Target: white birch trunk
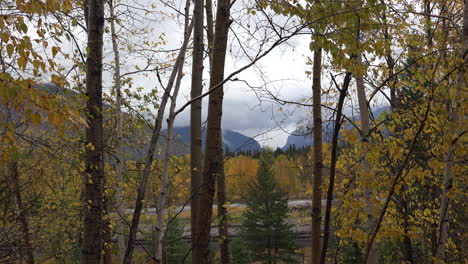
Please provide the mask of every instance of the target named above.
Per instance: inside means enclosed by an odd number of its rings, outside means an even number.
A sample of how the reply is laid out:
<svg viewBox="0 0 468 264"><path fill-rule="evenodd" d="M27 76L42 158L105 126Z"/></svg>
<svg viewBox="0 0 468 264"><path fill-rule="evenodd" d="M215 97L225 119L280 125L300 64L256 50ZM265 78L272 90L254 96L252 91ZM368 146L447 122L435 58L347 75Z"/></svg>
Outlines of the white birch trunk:
<svg viewBox="0 0 468 264"><path fill-rule="evenodd" d="M370 235L373 231L373 225L375 218L375 208L372 200L373 194L371 188L371 180L370 176L371 170L371 166L369 162L365 157L369 150L370 138L370 121L369 112L363 77L362 68L356 76L356 85L358 98L361 128L361 139L362 145L361 154L362 158L361 165L362 170L365 175L364 180L364 188L363 193L365 201L365 207L368 217L366 224L366 229ZM373 246L370 251L369 256L367 260L367 264L378 264L378 258L375 250L375 246ZM357 56L357 62L359 66L362 66L362 54L359 52Z"/></svg>
<svg viewBox="0 0 468 264"><path fill-rule="evenodd" d="M173 136L173 126L175 117L174 114L176 105L176 101L180 89L181 81L183 77L183 68L188 41L193 27L193 23L189 25L189 18L190 0L186 1L185 13L184 36L184 42L181 48L180 54L178 58L179 62L178 69L173 70L178 70L176 82L171 100L171 104L169 112L166 143L164 155L163 172L162 180L157 206L157 217L155 249L155 259L161 263L163 256L163 243L167 228L167 224L163 218L167 215L167 200L169 188L169 169L170 163L169 163L172 146Z"/></svg>
<svg viewBox="0 0 468 264"><path fill-rule="evenodd" d="M441 200L437 244L436 256L438 260L437 263L445 263L446 259L445 253L448 234L449 212L449 203L450 199L448 195L452 187L453 176L453 161L455 149L455 142L453 139L457 133L455 125L451 124L448 131L449 139L449 146L445 158L445 162L443 186L443 191ZM459 99L462 99L462 90L467 88L467 78L465 74L468 61L468 6L467 8L468 0L464 0L463 22L461 56L461 63L458 75L456 87L456 93L453 99L454 101L453 106L449 108L449 123L455 123L459 122L459 118L460 104Z"/></svg>
<svg viewBox="0 0 468 264"><path fill-rule="evenodd" d="M123 143L122 120L122 112L121 107L122 101L120 75L120 59L115 26L115 15L114 11L113 0L109 0L110 14L110 21L112 45L114 56L114 78L116 94L116 132L117 136L116 145L116 175L117 179L116 200L116 205L118 214L116 226L117 240L119 251L119 263L122 263L125 255L125 227L123 219L125 211L125 208L123 196L123 188L122 188L124 173L124 164L125 164L123 152Z"/></svg>

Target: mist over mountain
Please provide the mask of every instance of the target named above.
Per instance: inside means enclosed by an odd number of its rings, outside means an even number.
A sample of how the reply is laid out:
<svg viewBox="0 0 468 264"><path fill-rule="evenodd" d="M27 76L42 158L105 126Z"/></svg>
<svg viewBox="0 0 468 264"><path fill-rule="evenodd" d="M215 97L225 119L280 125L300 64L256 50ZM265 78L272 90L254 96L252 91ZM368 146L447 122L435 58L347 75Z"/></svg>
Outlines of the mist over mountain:
<svg viewBox="0 0 468 264"><path fill-rule="evenodd" d="M294 145L296 148L300 148L313 145L313 139L312 135L313 127L301 124L288 136L286 143L282 148L284 150L288 149ZM323 131L322 132L322 139L324 143L329 143L332 141L333 131L333 122L325 122L322 127ZM372 114L376 119L383 113L389 110L389 106L383 106L385 107L380 107L372 110ZM348 122L341 128L349 129L353 129L353 126ZM352 120L359 121L359 116L354 116Z"/></svg>
<svg viewBox="0 0 468 264"><path fill-rule="evenodd" d="M255 139L238 132L226 129L223 132L223 148L225 152L228 151L233 153L251 151L261 151L262 147ZM307 147L313 145L312 132L312 126L302 123L297 125L297 127L287 138L286 144L281 149L286 150L292 147L299 148ZM189 126L180 126L173 129L174 144L172 148L171 154L179 156L189 154L190 152L190 130ZM79 95L74 91L65 88L61 88L53 84L42 84L37 87L52 94L59 94L67 97ZM333 132L333 121L329 121L323 123L323 134L322 139L324 143L331 143ZM134 150L127 149L131 158L142 158L146 153L147 146L143 144ZM159 158L163 152L167 137L165 128L163 129L158 143L156 157ZM383 106L372 110L372 114L376 119L384 112L388 111L389 106ZM206 141L206 130L202 129L202 144L204 145ZM152 131L148 129L145 131L140 131L148 137L150 137ZM345 129L353 129L353 127L348 121L344 126ZM352 119L359 122L359 116L354 115ZM111 107L105 104L104 107Z"/></svg>
<svg viewBox="0 0 468 264"><path fill-rule="evenodd" d="M241 151L243 152L248 151L260 151L262 148L258 142L254 139L237 132L230 130L223 130L223 147L224 151L234 152L235 153ZM175 148L173 154L176 155L189 154L190 136L190 128L187 126L183 127L174 127L173 132L175 144L179 149L178 152ZM206 131L204 128L202 131L202 144L205 145L206 139ZM167 130L163 130L163 134L166 135ZM165 144L165 138L162 143Z"/></svg>

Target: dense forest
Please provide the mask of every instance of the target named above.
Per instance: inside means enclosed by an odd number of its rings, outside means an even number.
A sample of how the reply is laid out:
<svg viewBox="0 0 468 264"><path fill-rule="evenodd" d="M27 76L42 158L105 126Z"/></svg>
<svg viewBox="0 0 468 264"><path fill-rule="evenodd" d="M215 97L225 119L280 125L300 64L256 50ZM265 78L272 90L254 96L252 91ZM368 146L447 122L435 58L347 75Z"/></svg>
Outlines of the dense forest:
<svg viewBox="0 0 468 264"><path fill-rule="evenodd" d="M276 263L390 263L468 263L468 210L467 86L468 82L468 0L105 0L0 0L0 263L79 263L83 264L180 263ZM250 118L252 123L270 119L272 125L247 137L237 132ZM285 147L259 141L269 136L272 128L291 135ZM306 113L292 130L285 129L274 115L291 116L296 110ZM255 112L255 107L242 109L229 103L234 95L272 110ZM290 81L295 76L303 76L302 85ZM225 130L227 117L232 126ZM292 55L297 63L289 64Z"/></svg>

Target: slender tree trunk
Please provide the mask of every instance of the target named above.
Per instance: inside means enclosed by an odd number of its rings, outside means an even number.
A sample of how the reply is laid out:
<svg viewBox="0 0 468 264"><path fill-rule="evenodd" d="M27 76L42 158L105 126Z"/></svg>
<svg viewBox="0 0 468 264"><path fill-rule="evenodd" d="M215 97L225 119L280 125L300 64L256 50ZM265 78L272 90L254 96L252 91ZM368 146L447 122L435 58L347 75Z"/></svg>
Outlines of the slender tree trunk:
<svg viewBox="0 0 468 264"><path fill-rule="evenodd" d="M423 0L424 11L425 17L425 21L426 38L426 43L428 47L431 47L433 44L433 34L431 16L431 10L432 12L431 2L433 1L429 0Z"/></svg>
<svg viewBox="0 0 468 264"><path fill-rule="evenodd" d="M100 262L102 248L103 212L103 188L104 178L102 124L103 120L102 113L102 61L103 39L104 15L104 1L92 0L88 0L88 49L86 79L86 94L88 98L86 105L86 111L88 127L86 131L85 150L86 148L85 157L86 161L84 177L84 209L83 232L83 242L81 246L81 264L99 264Z"/></svg>
<svg viewBox="0 0 468 264"><path fill-rule="evenodd" d="M13 183L13 189L18 212L18 219L20 223L22 236L22 245L20 245L20 249L22 247L25 249L20 252L24 252L26 257L26 263L31 264L35 263L34 255L34 251L32 245L31 239L28 219L24 204L23 203L23 199L21 191L20 176L18 166L18 161L10 161L10 176ZM23 257L23 254L20 255Z"/></svg>
<svg viewBox="0 0 468 264"><path fill-rule="evenodd" d="M210 71L212 67L213 54L214 40L214 24L213 17L212 4L212 0L206 0L205 8L206 12L207 28L208 51L210 66Z"/></svg>
<svg viewBox="0 0 468 264"><path fill-rule="evenodd" d="M397 97L396 86L396 82L398 81L397 76L394 76L395 72L395 60L392 55L391 44L392 39L389 32L389 28L385 10L383 10L382 17L384 27L383 30L385 45L387 52L385 57L388 69L390 94L390 102L391 112L394 113L398 109L400 105ZM412 242L409 233L410 224L409 221L409 215L407 203L405 196L401 194L401 201L400 203L401 213L403 220L404 237L403 238L404 252L405 260L409 263L414 263ZM403 184L401 193L404 193L405 186ZM386 5L385 1L381 0L382 5ZM396 131L400 131L400 128L396 128Z"/></svg>
<svg viewBox="0 0 468 264"><path fill-rule="evenodd" d="M416 263L414 262L413 253L413 249L411 239L409 235L410 224L409 221L408 208L406 200L403 198L401 202L401 206L403 218L403 224L404 234L403 242L405 250L405 261L407 261L407 263Z"/></svg>
<svg viewBox="0 0 468 264"><path fill-rule="evenodd" d="M87 0L82 2L83 11L83 15L84 17L86 30L90 29L89 28L88 26L89 10L89 4Z"/></svg>
<svg viewBox="0 0 468 264"><path fill-rule="evenodd" d="M217 188L218 210L218 216L219 220L218 227L218 231L219 239L218 239L220 247L221 263L226 264L230 263L229 245L228 222L227 208L225 206L227 201L226 194L226 190L225 175L226 174L222 173L217 175Z"/></svg>
<svg viewBox="0 0 468 264"><path fill-rule="evenodd" d="M389 28L385 8L382 12L383 27L383 31L385 43L385 47L387 51L387 53L385 57L389 73L388 73L390 77L389 81L390 95L390 106L392 110L398 107L397 104L397 97L396 86L397 78L398 77L394 76L395 72L395 60L392 55L391 44L392 39L389 32ZM381 0L382 5L386 5L385 1Z"/></svg>
<svg viewBox="0 0 468 264"><path fill-rule="evenodd" d="M132 257L136 239L136 235L143 206L143 202L145 195L147 182L149 177L155 153L161 130L164 113L178 70L181 62L182 54L180 51L176 60L163 95L161 99L160 107L157 114L148 151L146 156L145 165L137 191L137 197L131 225L125 254L123 264L132 264ZM188 41L184 40L182 47L186 46Z"/></svg>
<svg viewBox="0 0 468 264"><path fill-rule="evenodd" d="M104 188L103 213L103 242L102 246L103 252L102 264L112 264L112 247L113 249L112 240L112 231L110 218L109 214L111 206L110 197L105 193L107 183L105 177L103 183Z"/></svg>
<svg viewBox="0 0 468 264"><path fill-rule="evenodd" d="M271 264L272 257L271 256L271 247L269 242L270 238L268 240L268 248L267 252L268 258L268 264Z"/></svg>
<svg viewBox="0 0 468 264"><path fill-rule="evenodd" d="M322 179L323 160L322 153L322 130L321 107L321 73L322 49L317 47L314 52L313 67L313 83L312 87L313 93L313 144L314 161L313 178L312 209L312 232L311 236L312 244L312 264L316 264L320 263L321 243L321 217Z"/></svg>
<svg viewBox="0 0 468 264"><path fill-rule="evenodd" d="M439 222L437 240L437 245L436 256L439 263L446 261L445 252L448 235L449 211L449 207L450 199L448 195L452 187L453 176L453 161L455 154L455 145L456 141L452 141L452 137L457 133L455 125L450 125L448 133L450 136L449 146L445 158L445 162L443 186L443 191L441 200ZM453 105L449 110L449 122L454 123L460 122L458 112L460 108L460 103L459 101L462 97L462 90L467 87L466 65L468 64L468 0L464 0L463 19L462 41L461 54L461 62L458 74L456 86L456 94L452 100L454 101Z"/></svg>
<svg viewBox="0 0 468 264"><path fill-rule="evenodd" d="M190 151L191 159L190 163L191 177L191 223L192 263L203 263L198 261L201 257L203 249L199 242L199 228L198 219L199 197L199 191L202 180L202 155L201 122L202 99L194 101L191 105L190 120ZM204 45L203 41L204 37L203 30L204 19L203 8L204 0L194 0L194 30L193 43L191 93L192 100L202 94L203 82L203 53Z"/></svg>
<svg viewBox="0 0 468 264"><path fill-rule="evenodd" d="M326 264L326 256L330 231L331 207L332 207L334 186L336 170L337 154L339 134L343 120L342 119L342 115L343 107L351 79L351 73L347 72L343 82L343 86L340 91L339 99L336 112L332 142L332 147L330 159L330 163L329 184L327 192L327 196L325 216L324 227L324 235L321 254L320 261L321 264Z"/></svg>
<svg viewBox="0 0 468 264"><path fill-rule="evenodd" d="M364 175L364 184L363 193L365 201L365 207L368 217L365 227L369 234L373 231L373 226L375 219L375 210L373 202L372 203L373 192L371 188L371 164L365 157L369 150L370 138L370 122L369 111L363 77L362 69L359 70L355 77L356 79L356 85L358 98L361 127L361 140L362 144L361 155L362 158L361 163L361 169ZM372 247L369 254L367 261L368 264L378 264L378 259L375 247ZM362 60L362 54L359 52L357 56L357 63L360 67L363 65Z"/></svg>
<svg viewBox="0 0 468 264"><path fill-rule="evenodd" d="M109 0L110 14L110 21L112 44L114 55L114 82L116 93L116 132L117 136L116 145L116 170L117 182L116 197L117 219L116 228L119 257L119 263L122 263L125 255L125 227L123 219L125 216L125 208L123 196L123 187L124 169L125 162L124 157L123 142L122 119L122 112L121 108L122 100L120 74L120 59L115 26L115 17L113 0Z"/></svg>
<svg viewBox="0 0 468 264"><path fill-rule="evenodd" d="M365 224L365 228L370 235L373 231L373 226L375 218L375 209L372 201L373 193L371 187L371 163L365 158L369 150L370 138L370 118L364 82L364 72L362 58L362 52L359 50L356 57L357 66L360 67L355 75L360 118L361 126L360 136L361 142L361 168L363 176L363 194L365 202L365 209L368 217ZM377 264L378 260L377 254L374 246L370 248L370 250L366 262L368 264ZM357 23L358 31L357 35L358 49L359 49L361 35L360 34L360 20L359 17Z"/></svg>
<svg viewBox="0 0 468 264"><path fill-rule="evenodd" d="M216 178L222 182L218 185L218 199L220 216L219 230L221 257L222 264L229 263L229 254L227 234L227 220L225 204L224 161L221 124L222 118L222 106L224 93L223 87L219 87L210 94L209 98L207 131L207 135L204 164L203 179L200 198L199 212L200 240L201 247L203 248L202 253L195 263L210 263L209 247L213 200ZM227 42L229 27L230 4L229 0L218 0L214 38L213 42L212 67L210 75L210 88L220 83L224 80L224 73Z"/></svg>
<svg viewBox="0 0 468 264"><path fill-rule="evenodd" d="M156 232L155 249L155 262L159 263L163 262L164 249L163 248L165 235L167 231L167 226L163 218L167 215L167 200L169 188L169 165L172 145L173 135L174 114L176 105L176 100L178 96L183 75L183 68L185 60L185 56L187 45L183 45L181 49L181 62L178 69L177 78L173 94L171 98L171 104L169 112L169 117L167 121L168 124L166 145L164 157L163 174L161 189L158 199L157 218ZM184 42L188 43L193 26L192 22L189 26L189 18L190 0L186 1L185 13L184 36Z"/></svg>
<svg viewBox="0 0 468 264"><path fill-rule="evenodd" d="M221 173L217 174L217 178L216 181L217 185L218 213L218 233L220 249L221 263L225 264L230 262L229 251L228 225L227 210L225 206L227 201L226 194L226 190L224 168L223 168ZM213 25L212 2L211 0L206 0L206 5L205 5L207 16L207 34L209 49L208 47L210 62L210 72L212 69L213 61L214 39ZM222 145L222 132L222 130L220 133L221 137L220 141ZM226 33L226 43L227 41L227 36L228 32L224 32ZM229 18L221 18L224 19L230 19ZM225 8L230 8L228 7L222 7ZM224 160L223 165L224 167Z"/></svg>
<svg viewBox="0 0 468 264"><path fill-rule="evenodd" d="M436 256L437 252L438 244L438 224L432 224L431 227L430 232L431 250L432 256Z"/></svg>
<svg viewBox="0 0 468 264"><path fill-rule="evenodd" d="M104 264L112 264L112 231L109 214L111 206L110 205L109 197L104 196L104 203L103 224L103 245L102 245L104 252L104 256L102 262Z"/></svg>
<svg viewBox="0 0 468 264"><path fill-rule="evenodd" d="M437 244L436 255L437 259L436 263L445 263L446 258L445 253L446 244L448 236L449 209L449 204L450 198L447 197L447 192L451 190L452 186L453 176L453 159L455 147L451 142L445 157L445 163L443 185L443 191L442 195L440 208L439 213L439 220L437 238ZM449 121L453 122L453 116L451 119L449 116Z"/></svg>

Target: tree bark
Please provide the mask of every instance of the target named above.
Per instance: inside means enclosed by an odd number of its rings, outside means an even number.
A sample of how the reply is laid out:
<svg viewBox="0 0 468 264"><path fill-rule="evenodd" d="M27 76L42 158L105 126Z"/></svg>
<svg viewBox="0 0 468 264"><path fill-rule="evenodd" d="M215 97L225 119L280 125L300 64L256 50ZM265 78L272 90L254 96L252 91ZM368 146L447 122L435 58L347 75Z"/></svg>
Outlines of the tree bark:
<svg viewBox="0 0 468 264"><path fill-rule="evenodd" d="M156 118L148 151L146 156L145 165L137 191L137 197L131 225L125 254L123 264L131 264L134 247L135 246L136 236L143 206L143 200L145 196L147 182L149 177L155 153L161 130L163 118L166 106L181 62L182 53L180 51L177 57L166 87L163 94ZM182 47L186 46L188 41L184 40Z"/></svg>
<svg viewBox="0 0 468 264"><path fill-rule="evenodd" d="M103 149L102 124L103 120L102 113L102 61L103 39L104 15L104 1L92 0L88 0L88 49L86 79L86 94L88 98L86 105L86 112L88 127L86 130L85 149L86 149L85 156L86 161L84 177L84 208L83 231L83 242L81 246L81 264L99 264L100 262L102 247L102 237L103 223L102 219L103 211L103 184L104 180Z"/></svg>
<svg viewBox="0 0 468 264"><path fill-rule="evenodd" d="M209 97L207 133L202 186L200 194L199 216L198 223L200 227L200 243L202 251L195 263L210 263L209 247L213 200L216 179L222 182L218 186L218 193L221 197L218 196L218 209L221 214L220 216L219 230L221 257L222 263L229 263L229 254L227 234L227 224L225 203L224 168L224 161L221 124L222 118L222 107L224 92L222 86L211 93ZM217 8L215 30L213 42L212 67L210 75L210 88L224 80L224 73L227 42L229 27L230 4L229 0L219 0Z"/></svg>
<svg viewBox="0 0 468 264"><path fill-rule="evenodd" d="M208 30L208 37L210 46L209 50L210 56L211 75L215 75L220 74L215 82L210 82L212 86L221 82L224 77L224 69L228 35L229 31L230 1L223 0L218 2L215 34L212 29L213 25L212 5L211 0L207 0L206 4L208 27L212 26ZM221 93L213 95L213 99L221 102L214 107L220 109L218 114L213 113L214 117L220 126L218 131L213 131L214 134L219 133L216 149L217 154L213 154L221 158L216 162L221 162L217 172L214 172L216 178L218 207L218 231L221 263L226 264L230 263L229 243L228 232L228 221L227 210L225 206L227 201L226 192L226 187L224 169L224 159L221 123L223 94L222 87L220 87ZM213 72L213 66L216 71L222 69L223 74ZM205 161L205 167L207 162Z"/></svg>
<svg viewBox="0 0 468 264"><path fill-rule="evenodd" d="M398 80L397 76L395 76L395 60L392 54L391 46L392 36L390 35L389 28L386 11L384 8L382 12L383 32L385 44L386 52L385 58L387 65L389 73L388 73L390 77L389 82L390 96L390 105L392 112L397 106L397 96L396 83ZM381 0L381 3L384 7L386 5L385 0Z"/></svg>
<svg viewBox="0 0 468 264"><path fill-rule="evenodd" d="M103 223L103 245L102 245L104 252L104 256L102 262L104 264L111 264L113 263L112 258L112 231L109 214L110 210L110 202L109 197L104 196L104 201Z"/></svg>
<svg viewBox="0 0 468 264"><path fill-rule="evenodd" d="M116 173L117 181L116 198L117 218L116 229L119 257L119 263L122 263L125 255L125 227L123 219L125 216L125 208L123 196L123 186L124 168L125 162L124 157L122 123L122 112L121 107L122 101L120 75L120 59L115 26L115 17L113 0L109 0L110 16L111 17L110 22L112 45L114 56L114 70L115 68L114 77L116 96L116 132L117 136L116 145Z"/></svg>
<svg viewBox="0 0 468 264"><path fill-rule="evenodd" d="M322 153L322 130L321 107L321 74L322 48L316 48L314 52L313 65L313 83L312 87L313 97L313 147L314 159L312 205L312 231L311 235L312 245L312 264L316 264L320 263L321 245L321 217L322 177L323 162Z"/></svg>
<svg viewBox="0 0 468 264"><path fill-rule="evenodd" d="M218 233L219 237L218 241L220 245L220 249L221 261L222 264L229 264L230 262L229 242L228 225L228 218L227 209L225 206L227 201L226 194L226 189L225 176L224 172L217 175L217 188L218 210L218 216L219 220L218 227Z"/></svg>
<svg viewBox="0 0 468 264"><path fill-rule="evenodd" d="M19 248L24 247L24 251L20 249L20 252L24 252L26 257L26 263L31 264L35 263L34 255L34 251L32 245L29 224L27 217L27 212L26 212L21 191L20 176L18 165L18 161L12 160L14 161L10 161L10 176L13 183L13 189L18 212L18 219L20 223L22 236L22 244ZM23 256L21 253L21 259Z"/></svg>
<svg viewBox="0 0 468 264"><path fill-rule="evenodd" d="M403 223L404 235L403 242L405 250L405 261L407 261L407 263L416 263L414 262L413 253L413 249L411 239L409 235L410 227L409 219L408 206L406 201L403 196L400 205L403 217Z"/></svg>
<svg viewBox="0 0 468 264"><path fill-rule="evenodd" d="M373 230L373 226L375 218L375 209L372 200L373 193L371 189L371 182L370 177L371 169L371 165L365 157L369 150L370 136L370 122L369 111L365 89L363 74L363 69L359 69L355 75L360 117L361 127L360 135L362 144L361 155L361 168L364 175L364 183L363 194L365 201L365 209L367 212L368 218L365 225L366 230L370 234ZM377 264L378 260L375 247L371 247L367 263L369 264ZM361 52L359 51L357 55L357 66L363 66Z"/></svg>
<svg viewBox="0 0 468 264"><path fill-rule="evenodd" d="M343 86L340 90L339 99L336 112L332 142L332 148L330 158L330 163L329 184L327 192L327 197L325 214L324 227L324 235L321 254L320 259L320 264L326 264L326 255L330 233L330 228L331 210L333 199L333 195L335 178L336 170L337 154L339 134L343 120L342 119L342 115L343 107L351 79L351 73L347 72L343 82Z"/></svg>
<svg viewBox="0 0 468 264"><path fill-rule="evenodd" d="M183 45L181 49L181 54L176 83L173 94L171 98L171 103L169 113L167 132L167 136L164 156L163 173L161 188L158 199L156 232L155 251L155 263L162 263L164 254L163 243L165 235L167 231L167 226L163 218L167 215L167 199L169 188L169 165L172 145L173 133L174 115L176 104L176 100L178 96L183 75L183 69L187 45ZM189 26L189 18L190 0L187 0L185 8L184 38L184 43L188 43L193 26L192 22Z"/></svg>
<svg viewBox="0 0 468 264"><path fill-rule="evenodd" d="M208 53L210 65L210 71L212 67L213 54L214 40L214 24L213 17L212 4L212 0L206 0L206 1L205 7L207 19L206 17L207 23L207 33L208 49Z"/></svg>
<svg viewBox="0 0 468 264"><path fill-rule="evenodd" d="M444 263L446 260L445 252L448 235L449 211L449 205L450 199L448 195L452 187L453 176L453 161L455 154L455 146L456 140L452 140L453 137L457 138L456 133L457 133L455 125L449 125L449 129L448 133L449 137L449 146L445 158L445 163L443 185L443 191L441 200L439 222L438 228L436 258L438 263ZM459 117L458 113L460 108L460 103L459 101L462 97L462 90L467 87L467 83L465 74L468 61L468 0L464 1L463 17L462 42L460 59L461 61L457 79L455 95L452 100L454 101L453 105L449 110L449 123L455 123L459 122Z"/></svg>
<svg viewBox="0 0 468 264"><path fill-rule="evenodd" d="M199 191L202 180L202 157L201 120L202 100L199 99L192 102L190 111L190 151L191 159L190 163L191 179L191 223L192 263L203 263L196 261L200 259L203 249L200 244L199 237L198 211L199 203ZM202 94L203 84L203 55L204 45L203 41L204 37L203 30L204 19L203 6L204 0L194 0L194 27L192 63L191 98L193 100Z"/></svg>

